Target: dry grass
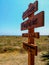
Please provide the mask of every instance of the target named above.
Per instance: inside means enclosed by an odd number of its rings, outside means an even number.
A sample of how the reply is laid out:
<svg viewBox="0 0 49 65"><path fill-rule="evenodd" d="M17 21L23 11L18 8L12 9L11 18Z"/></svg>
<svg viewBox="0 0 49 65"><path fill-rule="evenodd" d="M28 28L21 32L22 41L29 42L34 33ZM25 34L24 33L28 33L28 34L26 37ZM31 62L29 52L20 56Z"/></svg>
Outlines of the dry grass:
<svg viewBox="0 0 49 65"><path fill-rule="evenodd" d="M28 42L28 39L24 37L18 36L0 36L0 53L6 52L9 51L10 52L16 50L17 51L18 49L21 53L21 50L23 53L24 50L22 46L23 46L23 42L26 41L24 42ZM40 38L39 39L35 39L35 43L37 44L38 48L39 51L43 51L48 50L49 46L49 36L40 36ZM22 51L22 49L23 49L23 50Z"/></svg>
<svg viewBox="0 0 49 65"><path fill-rule="evenodd" d="M0 36L0 65L27 65L27 61L28 63L27 59L28 55L27 57L27 52L23 49L22 45L24 41L27 42L28 42L28 39L24 37L24 38L20 36ZM41 61L41 56L43 52L45 52L49 50L49 36L42 36L38 39L35 39L35 43L36 43L38 47L38 51L41 51L39 52L38 53L37 57L35 57L35 65L39 65L37 64L42 65L46 65L44 64L46 63ZM42 52L42 53L41 54L41 52Z"/></svg>
<svg viewBox="0 0 49 65"><path fill-rule="evenodd" d="M6 53L0 54L0 65L28 65L28 54L26 53L27 54L23 54L13 51L15 52ZM45 63L41 61L41 57L40 59L41 53L38 53L37 57L35 57L35 65L39 65L37 64L41 65L45 65Z"/></svg>
<svg viewBox="0 0 49 65"><path fill-rule="evenodd" d="M19 36L0 36L0 53L7 52L15 51L16 49L16 51L19 50L21 52L23 52L22 45L23 41L27 41L27 39L25 38L23 38Z"/></svg>
<svg viewBox="0 0 49 65"><path fill-rule="evenodd" d="M21 53L22 52L24 51L23 46L23 42L28 42L28 39L24 37L18 36L0 36L0 53L7 52L15 51L16 50L17 51L18 49ZM49 36L40 36L40 38L39 39L35 39L35 42L38 47L38 51L45 51L46 50L47 51L49 47Z"/></svg>

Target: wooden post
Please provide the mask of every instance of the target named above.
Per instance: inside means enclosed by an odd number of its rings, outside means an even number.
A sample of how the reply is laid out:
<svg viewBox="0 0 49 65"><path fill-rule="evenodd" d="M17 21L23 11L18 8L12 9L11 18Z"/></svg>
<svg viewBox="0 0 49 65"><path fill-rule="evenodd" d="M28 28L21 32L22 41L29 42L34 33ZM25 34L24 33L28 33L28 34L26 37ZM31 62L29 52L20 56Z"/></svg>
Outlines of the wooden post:
<svg viewBox="0 0 49 65"><path fill-rule="evenodd" d="M34 65L34 53L33 55L34 51L33 53L30 51L28 51L28 65ZM34 38L29 35L28 38L28 44L34 44ZM33 29L29 29L28 32L30 34L34 32L34 27Z"/></svg>

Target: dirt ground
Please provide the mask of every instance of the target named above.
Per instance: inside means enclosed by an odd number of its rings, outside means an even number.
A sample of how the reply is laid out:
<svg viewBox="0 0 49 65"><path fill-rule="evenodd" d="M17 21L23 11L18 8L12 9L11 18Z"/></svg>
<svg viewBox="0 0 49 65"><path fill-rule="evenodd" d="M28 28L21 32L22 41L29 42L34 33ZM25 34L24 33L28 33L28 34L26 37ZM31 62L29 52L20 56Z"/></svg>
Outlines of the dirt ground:
<svg viewBox="0 0 49 65"><path fill-rule="evenodd" d="M21 54L17 52L13 52L9 53L6 53L0 54L0 65L28 65L28 58L27 53L25 54ZM45 65L45 63L41 61L41 57L40 59L41 53L38 53L38 56L35 57L35 65Z"/></svg>

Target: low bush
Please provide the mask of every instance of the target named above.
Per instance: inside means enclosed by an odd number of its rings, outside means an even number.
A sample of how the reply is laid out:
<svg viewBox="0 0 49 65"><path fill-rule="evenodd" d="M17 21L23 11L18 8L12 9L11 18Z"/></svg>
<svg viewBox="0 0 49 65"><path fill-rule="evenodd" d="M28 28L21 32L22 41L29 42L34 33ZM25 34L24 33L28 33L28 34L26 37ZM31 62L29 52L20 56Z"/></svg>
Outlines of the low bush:
<svg viewBox="0 0 49 65"><path fill-rule="evenodd" d="M42 57L42 61L46 61L46 64L44 65L49 65L49 52L48 50L46 54L42 54L41 59Z"/></svg>

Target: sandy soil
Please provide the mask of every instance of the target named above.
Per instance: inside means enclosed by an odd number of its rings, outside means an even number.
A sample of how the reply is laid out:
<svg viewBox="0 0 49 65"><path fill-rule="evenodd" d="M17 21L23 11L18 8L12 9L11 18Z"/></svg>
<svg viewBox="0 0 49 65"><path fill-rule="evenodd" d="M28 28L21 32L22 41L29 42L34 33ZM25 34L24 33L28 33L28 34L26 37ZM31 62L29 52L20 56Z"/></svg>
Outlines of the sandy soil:
<svg viewBox="0 0 49 65"><path fill-rule="evenodd" d="M28 65L28 64L27 57L28 59L27 53L25 54L21 54L17 52L10 52L12 53L8 53L0 54L0 65ZM43 61L42 63L40 56L41 54L40 52L36 58L35 56L35 65L45 65Z"/></svg>

